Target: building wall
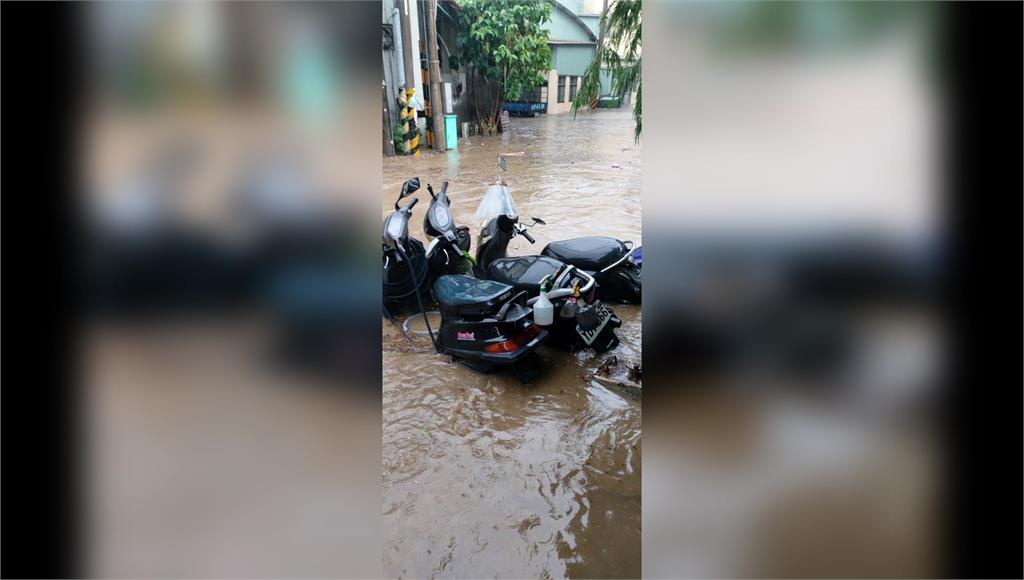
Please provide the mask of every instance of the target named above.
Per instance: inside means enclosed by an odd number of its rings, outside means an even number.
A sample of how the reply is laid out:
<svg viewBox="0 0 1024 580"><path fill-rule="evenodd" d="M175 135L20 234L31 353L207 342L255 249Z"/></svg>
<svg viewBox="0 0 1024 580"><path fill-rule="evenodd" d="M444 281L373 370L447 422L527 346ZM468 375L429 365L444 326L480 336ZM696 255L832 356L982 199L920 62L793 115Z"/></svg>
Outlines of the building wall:
<svg viewBox="0 0 1024 580"><path fill-rule="evenodd" d="M556 102L557 98L558 76L558 71L554 69L549 71L547 75L548 83L548 95L547 114L556 114L564 112L566 111L565 104L560 104Z"/></svg>
<svg viewBox="0 0 1024 580"><path fill-rule="evenodd" d="M547 114L558 114L570 112L572 103L570 98L571 92L571 82L574 77L577 83L579 82L579 75L567 75L566 84L564 92L564 102L558 103L558 84L559 76L565 75L565 73L556 69L553 69L547 73L548 85L548 95Z"/></svg>
<svg viewBox="0 0 1024 580"><path fill-rule="evenodd" d="M452 89L452 101L453 109L451 113L456 115L458 125L461 131L462 122L470 120L470 106L465 67L458 71L452 70L450 59L451 51L455 50L457 33L456 24L446 15L442 11L445 7L442 3L438 9L438 16L436 26L439 39L438 46L438 53L441 72L442 82L451 83ZM443 84L442 86L442 99L443 97ZM421 11L425 8L421 6Z"/></svg>
<svg viewBox="0 0 1024 580"><path fill-rule="evenodd" d="M581 20L585 23L590 30L595 36L599 36L600 32L600 28L599 24L600 20L600 15L592 15L580 14L579 16Z"/></svg>
<svg viewBox="0 0 1024 580"><path fill-rule="evenodd" d="M411 25L410 30L412 38L412 44L411 42L413 62L417 63L421 62L420 45L420 33L418 23L419 19L418 6L418 2L412 0L409 4ZM382 18L384 22L392 22L392 9L396 7L400 9L403 4L401 0L384 0L382 8ZM422 83L417 72L416 85L416 93L414 96L414 102L420 109L422 106L421 96L422 88ZM394 67L404 67L403 56L399 51L394 54ZM418 70L420 66L414 67Z"/></svg>
<svg viewBox="0 0 1024 580"><path fill-rule="evenodd" d="M548 101L547 110L548 114L557 114L569 112L571 108L571 78L567 80L564 92L564 102L558 103L558 84L559 76L578 77L582 76L594 57L596 50L596 29L598 18L584 14L584 2L580 0L564 0L553 7L551 21L548 25L552 54L552 70L548 72ZM567 13L560 7L564 7L580 17L579 21Z"/></svg>

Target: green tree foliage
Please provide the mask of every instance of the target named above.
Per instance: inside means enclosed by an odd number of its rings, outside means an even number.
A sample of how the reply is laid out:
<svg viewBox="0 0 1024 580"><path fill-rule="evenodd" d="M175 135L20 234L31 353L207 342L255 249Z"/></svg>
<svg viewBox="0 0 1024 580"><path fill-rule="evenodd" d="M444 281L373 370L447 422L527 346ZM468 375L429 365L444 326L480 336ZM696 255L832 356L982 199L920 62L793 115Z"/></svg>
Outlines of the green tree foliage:
<svg viewBox="0 0 1024 580"><path fill-rule="evenodd" d="M462 0L458 3L460 24L456 41L456 49L451 59L452 68L466 67L469 94L477 121L484 130L492 134L497 131L502 101L507 100L520 100L529 91L545 82L542 72L550 69L551 51L548 45L548 32L543 26L551 17L551 4L542 0Z"/></svg>
<svg viewBox="0 0 1024 580"><path fill-rule="evenodd" d="M605 42L598 49L593 60L584 73L572 105L572 111L576 113L581 109L596 106L601 90L601 69L608 69L612 77L612 93L622 95L636 87L637 92L633 112L635 125L634 138L638 142L642 133L642 109L641 44L642 36L641 15L642 9L641 0L617 0L601 18L601 25L605 31Z"/></svg>

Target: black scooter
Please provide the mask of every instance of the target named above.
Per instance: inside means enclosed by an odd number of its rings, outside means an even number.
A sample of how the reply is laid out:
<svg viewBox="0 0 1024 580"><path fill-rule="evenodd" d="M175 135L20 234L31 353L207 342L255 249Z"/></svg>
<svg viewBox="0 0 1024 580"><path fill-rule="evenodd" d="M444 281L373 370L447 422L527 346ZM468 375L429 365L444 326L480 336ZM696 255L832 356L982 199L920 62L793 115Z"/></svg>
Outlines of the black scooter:
<svg viewBox="0 0 1024 580"><path fill-rule="evenodd" d="M468 367L481 372L488 372L496 366L509 366L519 379L525 383L538 375L536 348L549 334L534 323L531 309L526 303L527 295L522 292L517 293L512 286L489 280L481 280L461 275L440 275L433 284L433 293L441 314L441 325L436 337L431 329L422 300L420 282L426 275L415 272L415 262L409 255L408 221L418 198L401 207L396 200L395 209L384 222L385 280L389 268L395 268L395 263L404 263L414 286L414 293L436 351L451 355ZM419 187L418 177L404 183L398 200L413 194Z"/></svg>
<svg viewBox="0 0 1024 580"><path fill-rule="evenodd" d="M515 235L521 235L532 243L536 242L527 230L535 224L544 224L543 220L535 217L529 227L519 223L517 211L508 189L499 178L497 183L488 188L477 211L477 217L489 218L481 230L477 250L477 276L511 285L519 291L526 292L532 297L527 303L533 305L539 300L542 289L554 308L553 322L550 326L552 341L568 348L592 348L600 354L614 348L620 343L613 330L621 325L621 320L597 298L598 284L594 276L582 269L548 256L506 256L508 243ZM499 167L504 168L504 159L499 157Z"/></svg>
<svg viewBox="0 0 1024 580"><path fill-rule="evenodd" d="M420 288L429 287L426 254L423 244L418 239L409 237L408 224L412 208L418 202L418 198L402 208L397 202L410 195L419 189L420 183L417 177L404 182L398 199L395 203L395 210L385 219L382 237L383 271L382 282L384 315L393 321L395 315L414 312L417 308L422 311Z"/></svg>
<svg viewBox="0 0 1024 580"><path fill-rule="evenodd" d="M623 241L607 236L589 236L551 242L541 250L541 255L575 266L593 276L598 284L600 298L630 304L641 304L642 298L641 267L634 255L633 241ZM504 172L507 168L507 163L503 157L499 157L498 166ZM544 225L543 220L535 220L539 224Z"/></svg>
<svg viewBox="0 0 1024 580"><path fill-rule="evenodd" d="M473 268L475 261L469 253L471 245L471 236L468 226L456 226L450 210L450 202L447 196L448 180L442 183L441 191L435 194L431 185L426 185L432 199L424 218L423 226L425 234L432 239L425 252L429 267L431 285L440 275L473 275Z"/></svg>
<svg viewBox="0 0 1024 580"><path fill-rule="evenodd" d="M612 237L595 237L582 237L553 242L544 247L541 254L575 266L591 274L599 285L599 293L602 298L629 304L640 304L642 300L641 268L639 262L634 259L634 250L632 241L621 241Z"/></svg>

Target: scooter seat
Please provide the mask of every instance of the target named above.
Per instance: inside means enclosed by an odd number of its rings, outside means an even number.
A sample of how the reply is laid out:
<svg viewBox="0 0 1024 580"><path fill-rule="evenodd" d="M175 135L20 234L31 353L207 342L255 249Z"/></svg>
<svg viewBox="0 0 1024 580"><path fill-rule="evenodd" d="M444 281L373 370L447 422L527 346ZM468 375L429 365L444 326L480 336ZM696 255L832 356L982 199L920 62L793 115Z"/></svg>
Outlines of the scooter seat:
<svg viewBox="0 0 1024 580"><path fill-rule="evenodd" d="M552 258L543 256L516 256L518 257L505 258L494 260L489 266L487 272L488 278L511 285L519 290L526 290L533 294L538 293L540 284L545 276L549 276L553 279L564 264Z"/></svg>
<svg viewBox="0 0 1024 580"><path fill-rule="evenodd" d="M598 271L611 265L629 251L625 243L615 238L609 237L580 237L550 243L541 251L542 255L551 257L586 271Z"/></svg>
<svg viewBox="0 0 1024 580"><path fill-rule="evenodd" d="M491 280L484 280L458 275L445 275L438 278L433 286L435 299L442 307L455 308L470 306L489 306L511 297L512 286Z"/></svg>

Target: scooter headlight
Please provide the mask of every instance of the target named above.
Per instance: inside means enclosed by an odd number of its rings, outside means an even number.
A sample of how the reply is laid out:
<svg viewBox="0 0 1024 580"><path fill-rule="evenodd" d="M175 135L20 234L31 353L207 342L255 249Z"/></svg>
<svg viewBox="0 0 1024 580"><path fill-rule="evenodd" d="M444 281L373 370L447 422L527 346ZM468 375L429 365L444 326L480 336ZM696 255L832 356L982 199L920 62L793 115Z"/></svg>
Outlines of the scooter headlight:
<svg viewBox="0 0 1024 580"><path fill-rule="evenodd" d="M433 215L434 221L438 228L443 230L448 228L451 223L450 211L442 205L439 204L434 206Z"/></svg>

